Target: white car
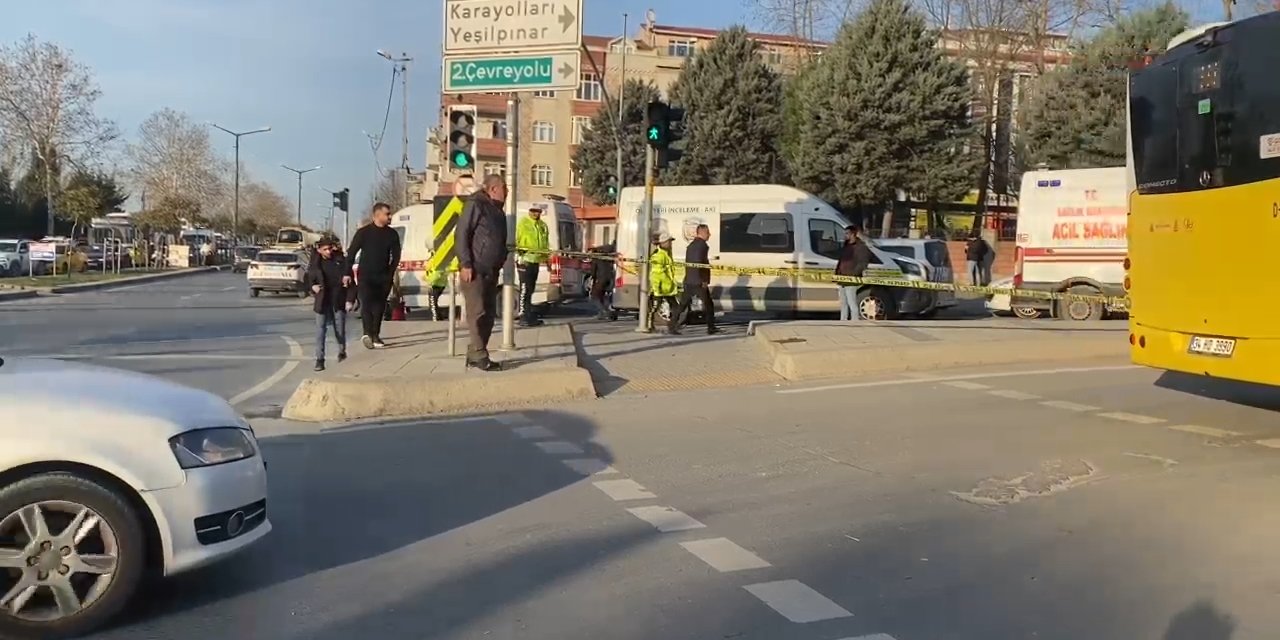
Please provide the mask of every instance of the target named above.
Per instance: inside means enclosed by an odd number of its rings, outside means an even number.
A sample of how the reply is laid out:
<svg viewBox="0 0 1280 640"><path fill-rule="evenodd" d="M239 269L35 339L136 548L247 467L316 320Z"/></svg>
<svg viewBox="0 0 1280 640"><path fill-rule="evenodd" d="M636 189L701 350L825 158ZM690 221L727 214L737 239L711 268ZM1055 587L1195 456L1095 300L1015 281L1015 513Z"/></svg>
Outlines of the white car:
<svg viewBox="0 0 1280 640"><path fill-rule="evenodd" d="M174 575L226 558L266 536L272 528L266 512L267 484L265 465L251 426L226 402L215 395L147 375L55 360L13 358L0 361L0 567L0 638L59 638L81 635L106 623L131 600L145 574Z"/></svg>

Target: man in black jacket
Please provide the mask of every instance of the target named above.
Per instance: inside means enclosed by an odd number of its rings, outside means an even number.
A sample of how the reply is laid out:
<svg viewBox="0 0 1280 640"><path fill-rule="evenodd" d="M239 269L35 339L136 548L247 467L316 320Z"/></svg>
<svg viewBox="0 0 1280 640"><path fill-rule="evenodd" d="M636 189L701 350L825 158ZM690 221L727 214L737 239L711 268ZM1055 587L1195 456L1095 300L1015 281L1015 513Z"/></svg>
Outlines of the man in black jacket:
<svg viewBox="0 0 1280 640"><path fill-rule="evenodd" d="M338 347L338 362L346 360L346 314L354 307L355 292L347 277L349 268L336 245L336 240L326 238L318 244L315 256L308 268L307 281L314 298L313 309L316 315L315 371L323 371L325 367L325 347L328 326L332 326Z"/></svg>
<svg viewBox="0 0 1280 640"><path fill-rule="evenodd" d="M488 175L481 188L469 198L458 221L455 232L455 245L460 265L461 288L464 298L470 339L466 361L467 366L487 371L499 369L500 365L491 361L487 347L495 321L500 273L508 256L506 216L502 208L507 196L505 180L501 175Z"/></svg>
<svg viewBox="0 0 1280 640"><path fill-rule="evenodd" d="M589 250L591 253L600 255L591 259L592 281L591 285L590 296L597 308L596 319L612 321L617 320L617 312L611 306L611 295L616 275L616 265L617 251L614 243L607 243Z"/></svg>
<svg viewBox="0 0 1280 640"><path fill-rule="evenodd" d="M862 277L872 260L872 253L869 247L860 237L861 229L855 225L845 227L845 242L842 248L835 270L835 275L842 276ZM859 318L857 295L859 286L851 283L838 283L841 301L841 320L855 320Z"/></svg>
<svg viewBox="0 0 1280 640"><path fill-rule="evenodd" d="M401 255L401 244L399 234L390 226L391 216L391 206L378 201L373 207L370 224L361 227L355 232L348 250L348 276L352 276L352 261L358 260L359 271L358 290L363 330L362 344L369 349L385 347L380 332L389 296Z"/></svg>
<svg viewBox="0 0 1280 640"><path fill-rule="evenodd" d="M668 329L671 334L679 334L681 325L686 324L695 295L700 299L708 336L721 332L715 325L715 312L710 291L710 269L706 267L686 267L679 307L671 316ZM686 248L685 263L706 265L710 262L708 241L710 237L709 225L701 224L696 227L695 237Z"/></svg>

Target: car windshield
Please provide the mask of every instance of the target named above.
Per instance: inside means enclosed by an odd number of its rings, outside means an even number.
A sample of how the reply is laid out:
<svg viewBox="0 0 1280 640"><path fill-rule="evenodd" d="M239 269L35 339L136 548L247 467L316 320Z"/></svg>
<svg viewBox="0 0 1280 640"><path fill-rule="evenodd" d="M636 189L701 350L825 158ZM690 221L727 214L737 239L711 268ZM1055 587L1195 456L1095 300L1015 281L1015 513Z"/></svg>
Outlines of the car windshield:
<svg viewBox="0 0 1280 640"><path fill-rule="evenodd" d="M13 253L18 251L18 242L12 242L0 241L0 252L4 252Z"/></svg>
<svg viewBox="0 0 1280 640"><path fill-rule="evenodd" d="M300 231L292 230L283 230L279 232L278 241L283 244L288 244L301 243L303 240L303 236Z"/></svg>
<svg viewBox="0 0 1280 640"><path fill-rule="evenodd" d="M296 254L288 253L282 253L265 252L257 254L257 262L279 264L288 264L301 262L299 258Z"/></svg>
<svg viewBox="0 0 1280 640"><path fill-rule="evenodd" d="M259 254L259 248L238 248L235 253L237 257L248 258L253 258Z"/></svg>

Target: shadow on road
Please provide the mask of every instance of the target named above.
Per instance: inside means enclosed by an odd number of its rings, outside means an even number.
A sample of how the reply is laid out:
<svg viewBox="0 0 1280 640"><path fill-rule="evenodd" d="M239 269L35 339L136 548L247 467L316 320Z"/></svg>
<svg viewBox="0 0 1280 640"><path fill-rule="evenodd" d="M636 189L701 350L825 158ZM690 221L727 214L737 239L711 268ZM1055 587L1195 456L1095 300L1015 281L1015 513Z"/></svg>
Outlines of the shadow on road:
<svg viewBox="0 0 1280 640"><path fill-rule="evenodd" d="M124 623L149 627L169 624L168 615L181 625L181 612L364 560L373 559L499 513L581 481L585 478L513 434L511 428L487 417L466 417L429 422L417 421L357 425L315 433L264 438L262 444L270 475L269 513L275 529L267 539L234 560L157 584ZM568 542L562 547L539 550L538 554L496 560L493 567L481 568L466 583L436 585L446 593L484 592L496 607L564 571L589 565L593 557L575 552L576 545ZM551 428L558 437L585 446L585 456L613 463L610 453L591 443L596 427L580 417L556 412L527 412L531 423ZM453 606L441 608L443 622L464 615L463 610ZM524 570L525 563L546 564L546 570ZM396 625L395 615L379 614L384 624ZM329 637L389 637L355 633Z"/></svg>
<svg viewBox="0 0 1280 640"><path fill-rule="evenodd" d="M1202 397L1265 410L1280 412L1280 388L1265 385L1194 375L1178 372L1165 372L1156 381L1156 386Z"/></svg>
<svg viewBox="0 0 1280 640"><path fill-rule="evenodd" d="M1175 616L1171 621L1168 629L1162 640L1230 640L1234 632L1236 624L1232 616L1220 611L1211 601L1203 600L1195 603Z"/></svg>

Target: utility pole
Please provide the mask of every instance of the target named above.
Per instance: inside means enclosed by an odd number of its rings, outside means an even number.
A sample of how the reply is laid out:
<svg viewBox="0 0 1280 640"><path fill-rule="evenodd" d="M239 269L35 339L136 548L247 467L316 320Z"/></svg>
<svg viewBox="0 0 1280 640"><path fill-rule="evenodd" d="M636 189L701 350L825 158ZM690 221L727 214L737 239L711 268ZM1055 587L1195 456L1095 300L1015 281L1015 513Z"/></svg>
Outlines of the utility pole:
<svg viewBox="0 0 1280 640"><path fill-rule="evenodd" d="M301 170L290 167L287 165L281 164L282 167L297 174L298 180L297 220L298 227L303 226L302 203L302 197L303 175L307 173L321 169L321 164L308 169Z"/></svg>
<svg viewBox="0 0 1280 640"><path fill-rule="evenodd" d="M519 170L518 166L520 129L520 94L514 91L508 99L507 128L507 164L508 198L506 209L507 236L511 242L515 240L517 221ZM503 267L502 316L502 350L515 350L515 303L516 297L514 261L516 256L512 251Z"/></svg>
<svg viewBox="0 0 1280 640"><path fill-rule="evenodd" d="M402 154L400 166L400 172L403 182L399 191L399 207L403 208L408 205L408 187L410 171L409 162L409 128L408 124L409 102L407 66L414 59L404 52L398 57L394 57L380 48L376 53L394 65L399 65L398 69L402 83Z"/></svg>
<svg viewBox="0 0 1280 640"><path fill-rule="evenodd" d="M626 73L626 65L628 42L628 14L624 12L623 17L621 66L620 81L618 95L618 110L617 121L621 129L624 117L624 108ZM617 197L615 201L619 200L622 189L627 186L625 177L623 173L624 168L623 159L623 149L620 135L618 135L616 149L616 164L615 175L617 182Z"/></svg>
<svg viewBox="0 0 1280 640"><path fill-rule="evenodd" d="M649 289L650 289L648 260L652 246L652 236L651 225L654 205L653 198L656 179L657 150L652 146L646 146L645 173L645 193L643 207L643 214L639 223L643 253L639 258L644 261L638 266L639 286L639 316L637 332L648 333L652 331L649 321L650 310Z"/></svg>
<svg viewBox="0 0 1280 640"><path fill-rule="evenodd" d="M208 123L209 125L233 136L234 140L235 159L234 180L234 196L232 230L233 241L238 244L239 222L239 200L240 178L240 138L244 136L272 131L270 126L243 132L235 132L213 123Z"/></svg>

